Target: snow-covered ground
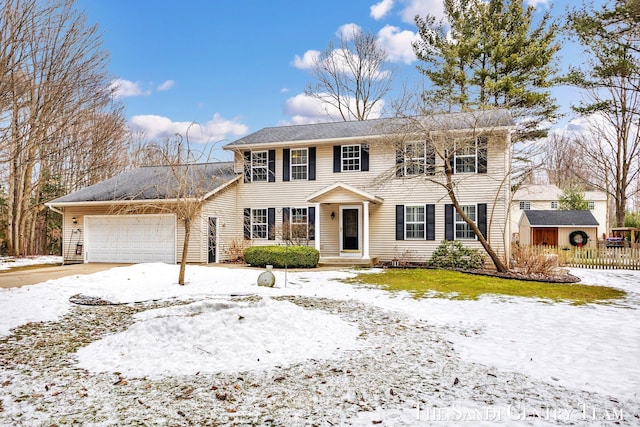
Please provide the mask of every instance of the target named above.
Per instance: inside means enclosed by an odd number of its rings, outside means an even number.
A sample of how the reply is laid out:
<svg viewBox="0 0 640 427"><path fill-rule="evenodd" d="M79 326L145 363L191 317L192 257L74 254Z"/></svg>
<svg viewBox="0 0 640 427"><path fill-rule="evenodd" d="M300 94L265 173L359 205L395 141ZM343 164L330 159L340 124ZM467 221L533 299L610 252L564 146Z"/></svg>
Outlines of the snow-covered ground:
<svg viewBox="0 0 640 427"><path fill-rule="evenodd" d="M473 302L438 299L415 300L405 293L393 293L370 287L350 285L338 281L354 275L353 271L316 271L288 272L276 271L276 288L263 288L254 284L260 271L252 269L188 266L186 286L175 285L178 267L162 264L140 264L82 276L74 276L16 289L0 289L0 424L50 424L79 419L88 424L103 425L139 422L145 413L152 424L188 424L187 409L204 410L196 404L224 404L222 415L211 415L213 422L255 419L257 424L301 425L319 422L361 425L467 425L549 425L572 423L580 425L640 425L640 272L619 271L571 270L586 284L601 284L626 290L628 298L614 303L577 306L526 299L487 296ZM20 327L30 322L63 322L84 327L106 321L99 316L88 318L102 308L73 306L68 297L79 293L117 303L134 303L136 314L118 313L122 321L113 320L113 330L97 332L68 357L70 368L63 372L41 367L44 362L18 362ZM201 385L188 392L175 420L164 412L168 405L156 392L182 380L196 384L217 382L207 390L214 395L209 403ZM101 407L77 412L78 396L61 399L51 391L73 376L81 396L99 403ZM127 398L112 390L124 381L137 392ZM54 332L44 332L41 340L34 339L33 358ZM278 406L271 398L279 393L290 400ZM244 402L230 400L233 393L238 393ZM231 386L231 381L241 376L243 383Z"/></svg>
<svg viewBox="0 0 640 427"><path fill-rule="evenodd" d="M50 264L62 264L62 256L33 256L31 257L0 257L0 270L7 270L12 268L35 265Z"/></svg>

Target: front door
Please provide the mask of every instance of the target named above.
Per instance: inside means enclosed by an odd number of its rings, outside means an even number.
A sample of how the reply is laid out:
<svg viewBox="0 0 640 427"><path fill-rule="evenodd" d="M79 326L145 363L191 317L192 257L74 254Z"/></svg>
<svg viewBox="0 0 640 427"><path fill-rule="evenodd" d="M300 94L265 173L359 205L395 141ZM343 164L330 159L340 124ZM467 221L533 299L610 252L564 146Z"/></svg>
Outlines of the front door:
<svg viewBox="0 0 640 427"><path fill-rule="evenodd" d="M342 208L341 213L342 221L341 225L342 233L342 251L351 252L359 251L359 208Z"/></svg>
<svg viewBox="0 0 640 427"><path fill-rule="evenodd" d="M557 239L558 233L558 229L554 227L555 228L533 228L532 243L533 245L556 246L559 244Z"/></svg>
<svg viewBox="0 0 640 427"><path fill-rule="evenodd" d="M217 218L213 217L209 217L208 220L208 263L216 263L216 247L217 225Z"/></svg>

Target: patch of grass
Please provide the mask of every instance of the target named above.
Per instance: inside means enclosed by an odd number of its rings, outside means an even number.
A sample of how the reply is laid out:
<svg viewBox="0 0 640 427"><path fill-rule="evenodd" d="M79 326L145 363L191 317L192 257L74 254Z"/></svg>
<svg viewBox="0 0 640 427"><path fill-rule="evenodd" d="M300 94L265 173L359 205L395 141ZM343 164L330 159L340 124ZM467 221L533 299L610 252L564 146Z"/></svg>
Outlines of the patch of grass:
<svg viewBox="0 0 640 427"><path fill-rule="evenodd" d="M399 269L389 269L379 274L362 273L347 282L376 285L391 291L406 291L410 293L416 298L436 297L463 300L476 300L482 295L488 294L519 297L525 297L545 300L569 302L576 305L592 303L607 303L613 300L625 298L626 292L610 287L579 284L565 284L525 281L487 276L473 275L449 270Z"/></svg>
<svg viewBox="0 0 640 427"><path fill-rule="evenodd" d="M11 267L7 269L1 270L0 269L0 274L5 273L18 271L29 270L37 269L46 267L59 266L63 264L59 263L50 263L46 264L36 264L20 266Z"/></svg>

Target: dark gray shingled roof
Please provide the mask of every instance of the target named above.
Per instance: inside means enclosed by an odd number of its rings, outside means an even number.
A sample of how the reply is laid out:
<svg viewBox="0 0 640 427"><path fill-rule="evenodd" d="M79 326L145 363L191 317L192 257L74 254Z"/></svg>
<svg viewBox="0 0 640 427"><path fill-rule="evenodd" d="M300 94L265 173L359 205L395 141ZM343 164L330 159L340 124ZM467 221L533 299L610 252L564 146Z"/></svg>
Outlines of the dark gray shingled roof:
<svg viewBox="0 0 640 427"><path fill-rule="evenodd" d="M223 148L230 149L256 144L320 140L375 136L389 135L407 128L415 119L387 118L361 121L346 121L275 127L264 128L228 144ZM493 110L458 113L441 114L425 117L422 126L427 129L436 130L454 130L512 126L514 122L508 110L497 109Z"/></svg>
<svg viewBox="0 0 640 427"><path fill-rule="evenodd" d="M141 200L168 199L177 198L179 187L178 181L172 171L170 166L159 166L157 167L143 167L124 172L114 177L53 200L47 203L51 205L80 202L92 202L126 200ZM189 177L190 187L187 193L189 197L200 197L228 182L236 176L234 172L232 162L219 162L189 165Z"/></svg>
<svg viewBox="0 0 640 427"><path fill-rule="evenodd" d="M527 217L531 226L598 226L599 224L591 212L587 210L525 210L524 213Z"/></svg>

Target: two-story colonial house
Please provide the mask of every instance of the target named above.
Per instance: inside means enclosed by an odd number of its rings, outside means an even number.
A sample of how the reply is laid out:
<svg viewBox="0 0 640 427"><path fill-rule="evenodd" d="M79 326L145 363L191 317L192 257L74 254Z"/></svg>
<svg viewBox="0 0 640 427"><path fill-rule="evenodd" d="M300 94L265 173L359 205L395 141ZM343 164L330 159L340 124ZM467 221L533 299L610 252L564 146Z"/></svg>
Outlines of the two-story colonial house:
<svg viewBox="0 0 640 427"><path fill-rule="evenodd" d="M508 224L510 145L513 120L506 110L444 114L416 119L381 119L265 128L226 145L224 149L233 152L233 162L202 165L211 175L210 185L192 194L203 201L200 217L193 225L188 256L189 262L221 262L232 258L240 245L287 244L293 240L318 248L322 263L336 263L342 259L357 265L404 258L414 261L426 261L442 240L459 240L472 247L481 248L469 226L455 210L445 187L445 170L449 170L453 191L465 214L472 219L498 253L507 256L509 231ZM161 209L154 213L136 206L171 202L175 196L167 185L146 194L139 189L156 179L170 179L159 167L134 170L50 202L47 206L64 213L65 261L106 262L174 261L179 258L184 238L184 227L179 218ZM131 205L127 211L113 209L113 205ZM128 190L116 192L126 181ZM143 244L134 240L152 240Z"/></svg>

